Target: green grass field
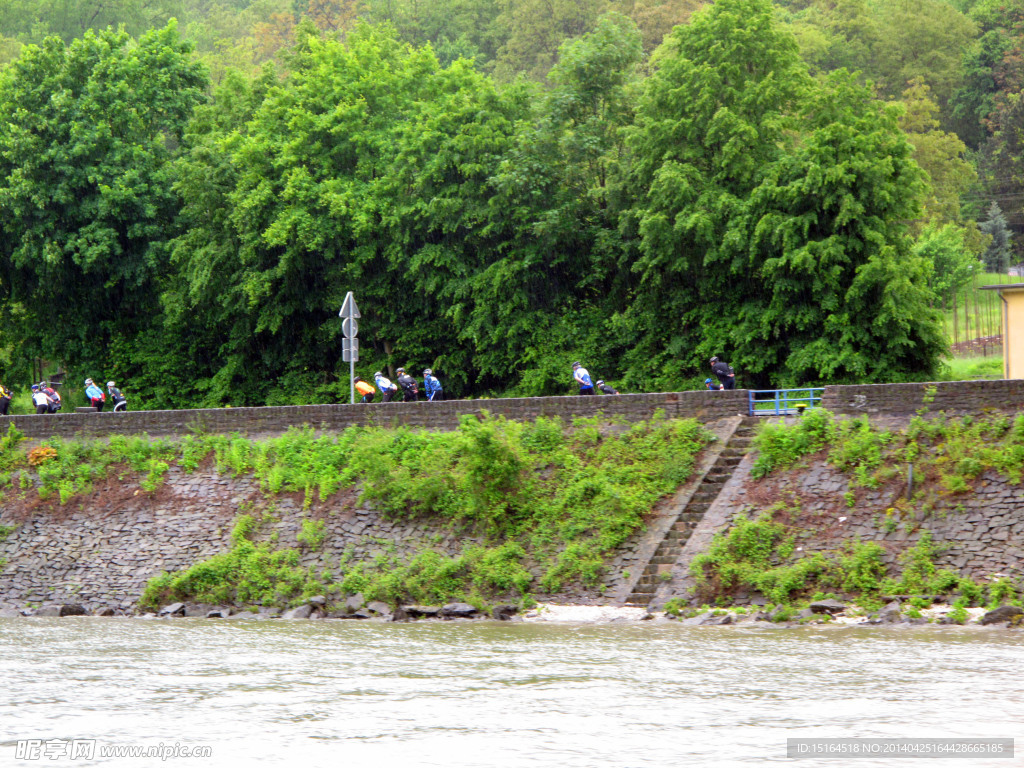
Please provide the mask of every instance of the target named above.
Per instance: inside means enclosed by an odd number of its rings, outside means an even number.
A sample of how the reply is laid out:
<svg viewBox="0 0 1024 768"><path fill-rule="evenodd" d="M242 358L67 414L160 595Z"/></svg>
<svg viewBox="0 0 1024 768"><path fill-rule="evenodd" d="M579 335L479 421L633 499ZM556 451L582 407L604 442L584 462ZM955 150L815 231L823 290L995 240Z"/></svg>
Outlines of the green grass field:
<svg viewBox="0 0 1024 768"><path fill-rule="evenodd" d="M980 379L999 379L1003 377L1003 355L992 355L985 357L962 357L949 359L944 362L946 366L941 375L939 380L946 381L956 381Z"/></svg>

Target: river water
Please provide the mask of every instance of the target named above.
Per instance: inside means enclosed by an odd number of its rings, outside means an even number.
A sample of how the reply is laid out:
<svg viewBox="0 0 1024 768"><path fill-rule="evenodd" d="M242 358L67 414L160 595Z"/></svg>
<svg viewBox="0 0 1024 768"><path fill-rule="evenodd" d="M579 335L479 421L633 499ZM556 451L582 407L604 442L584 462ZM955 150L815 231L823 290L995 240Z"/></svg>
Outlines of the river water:
<svg viewBox="0 0 1024 768"><path fill-rule="evenodd" d="M235 766L495 766L638 767L755 765L765 763L836 766L840 761L786 759L786 737L933 737L1016 738L1017 759L927 760L932 765L1005 767L1024 763L1024 695L1020 675L1024 660L1024 633L972 628L863 628L687 627L668 622L586 624L469 622L399 624L347 621L245 621L68 618L60 619L0 619L0 765ZM211 757L67 757L72 740L95 740L95 744L210 747ZM56 760L19 753L18 741L53 740ZM857 766L906 765L905 760L852 760Z"/></svg>

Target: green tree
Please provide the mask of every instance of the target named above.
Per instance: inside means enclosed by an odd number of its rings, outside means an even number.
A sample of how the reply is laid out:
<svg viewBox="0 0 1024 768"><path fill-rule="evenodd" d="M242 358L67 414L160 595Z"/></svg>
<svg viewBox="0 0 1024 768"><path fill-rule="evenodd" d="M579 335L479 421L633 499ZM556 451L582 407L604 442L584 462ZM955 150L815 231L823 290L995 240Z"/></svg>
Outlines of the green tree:
<svg viewBox="0 0 1024 768"><path fill-rule="evenodd" d="M752 385L924 377L934 373L944 345L927 283L929 264L911 253L905 222L917 217L922 175L897 124L898 110L878 103L844 71L816 84L799 58L792 34L775 22L770 4L762 0L719 0L669 37L640 106L634 140L637 203L624 229L639 239L634 267L642 281L627 318L642 340L630 361L633 373L646 370L655 379L694 370L711 353L725 353Z"/></svg>
<svg viewBox="0 0 1024 768"><path fill-rule="evenodd" d="M894 98L901 93L909 82L920 77L929 85L940 108L944 110L949 99L962 82L963 73L962 66L963 56L977 35L977 28L974 22L944 0L882 0L878 7L881 35L872 50L872 65L867 71L884 94Z"/></svg>
<svg viewBox="0 0 1024 768"><path fill-rule="evenodd" d="M183 176L197 205L186 210L190 234L176 243L175 259L186 279L168 299L182 318L194 317L215 336L216 361L200 384L205 402L262 403L337 397L335 369L339 359L340 322L336 312L347 290L355 292L364 316L359 326L364 365L439 365L438 356L445 362L446 382L458 390L471 372L458 370L466 359L453 356L458 338L438 296L443 267L457 267L462 234L475 228L481 205L490 195L476 193L513 127L492 87L465 61L442 70L430 49L409 48L384 29L358 25L344 43L307 36L289 57L292 72L280 86L270 87L250 120L228 131L214 124L210 136L192 135L189 166Z"/></svg>
<svg viewBox="0 0 1024 768"><path fill-rule="evenodd" d="M477 348L494 351L490 360L481 352L481 367L519 382L520 391L532 394L565 392L568 364L575 357L583 357L606 378L616 377L621 369L619 346L607 326L607 319L624 301L623 275L619 274L620 244L616 231L623 191L622 182L627 169L624 129L633 121L632 106L642 52L640 33L629 19L616 13L601 17L594 31L561 46L558 62L549 75L549 89L535 104L531 121L520 124L515 146L508 152L493 179L497 193L491 226L505 233L500 248L491 249L474 272L471 310L466 311L467 327Z"/></svg>
<svg viewBox="0 0 1024 768"><path fill-rule="evenodd" d="M929 188L924 204L925 219L943 222L959 222L961 217L960 198L978 184L976 167L965 158L966 146L955 134L939 130L938 106L930 97L930 88L918 77L903 94L902 103L906 109L900 120L900 126L913 147L913 158L928 176Z"/></svg>
<svg viewBox="0 0 1024 768"><path fill-rule="evenodd" d="M497 53L494 69L496 76L509 81L519 72L539 80L544 77L555 63L559 47L564 41L579 37L591 31L599 16L611 9L610 0L501 0L502 14L494 20L496 26L507 30L503 44Z"/></svg>
<svg viewBox="0 0 1024 768"><path fill-rule="evenodd" d="M930 282L933 291L941 301L944 308L954 301L957 292L964 288L981 269L981 263L977 257L970 249L967 244L964 230L955 224L947 223L941 226L933 223L926 226L915 243L913 249L914 255L925 259L933 266Z"/></svg>
<svg viewBox="0 0 1024 768"><path fill-rule="evenodd" d="M69 363L104 359L115 339L131 338L154 317L160 277L166 273L165 243L172 234L179 201L171 189L169 163L182 131L207 82L201 66L190 60L190 47L179 40L174 22L135 41L122 31L91 32L70 45L51 37L40 47L27 45L21 57L0 73L0 109L6 117L0 126L0 286L4 302L15 302L23 310L19 327L7 325L6 331L26 340L26 351Z"/></svg>
<svg viewBox="0 0 1024 768"><path fill-rule="evenodd" d="M981 231L992 238L983 255L982 259L988 271L1005 273L1010 265L1012 257L1012 251L1011 246L1012 236L1007 226L1007 222L998 203L993 201L988 210L988 219L978 226Z"/></svg>

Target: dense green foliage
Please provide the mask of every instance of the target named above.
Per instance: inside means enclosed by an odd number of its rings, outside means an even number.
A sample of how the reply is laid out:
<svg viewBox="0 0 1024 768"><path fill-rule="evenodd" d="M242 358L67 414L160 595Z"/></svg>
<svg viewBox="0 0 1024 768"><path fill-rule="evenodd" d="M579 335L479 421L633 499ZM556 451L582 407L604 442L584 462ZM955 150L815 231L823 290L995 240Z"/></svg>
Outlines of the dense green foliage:
<svg viewBox="0 0 1024 768"><path fill-rule="evenodd" d="M791 467L808 455L825 452L827 462L851 476L851 487L877 487L904 472L907 464L913 464L915 478L922 483L933 482L950 493L967 490L968 484L985 470L992 470L1016 484L1024 478L1024 415L1011 419L1003 413L978 417L915 416L906 428L895 432L875 427L866 416L853 419L835 419L826 409L813 409L792 425L763 423L754 442L758 455L751 473L756 477L764 477L780 469Z"/></svg>
<svg viewBox="0 0 1024 768"><path fill-rule="evenodd" d="M850 542L840 550L798 554L793 545L799 529L785 522L792 511L781 503L752 520L741 514L736 517L729 528L717 534L706 552L694 557L690 570L696 580L695 597L702 602L728 604L739 590L757 590L775 605L784 607L818 594L842 592L854 597L863 608L876 607L887 595L914 596L910 603L926 607L935 595L955 596L953 622L962 624L966 618L965 607L986 604L993 608L1008 602L1017 603L1019 596L1012 582L1004 578L983 586L950 570L936 568L935 559L941 550L927 529L921 530L917 542L901 554L899 577L888 579L883 547L874 542ZM779 618L789 617L787 610Z"/></svg>
<svg viewBox="0 0 1024 768"><path fill-rule="evenodd" d="M282 492L303 492L306 508L358 483L365 499L390 517L429 520L441 530L465 531L484 538L487 546L469 547L456 558L425 550L406 563L389 556L377 562L347 563L333 574L339 588L389 599L436 599L474 592L557 591L567 584L597 585L608 556L644 525L644 519L658 499L674 491L691 476L697 454L712 437L695 420L659 420L607 430L594 420L578 420L571 428L552 418L524 424L501 419L466 417L454 433L431 433L407 429L352 428L337 436L317 436L310 430L293 430L279 437L260 441L221 435L192 435L177 442L118 437L106 442L49 440L26 454L14 434L0 445L0 480L10 493L32 493L64 503L94 488L96 482L114 472L138 477L142 490L153 492L173 464L191 473L209 456L220 473L255 476L268 500ZM239 602L251 602L282 581L299 590L294 556L253 539L251 525L246 535L235 536L233 550L161 584L180 597L206 595L205 589L232 590ZM300 543L317 550L325 535L323 524L309 519L300 532ZM245 586L235 577L251 568L261 573L269 568L279 575L267 576L270 586ZM526 563L540 570L536 580L526 569ZM324 590L320 577L309 595Z"/></svg>
<svg viewBox="0 0 1024 768"><path fill-rule="evenodd" d="M732 362L746 386L934 378L946 347L935 308L973 278L987 239L974 222L997 196L1012 232L1020 217L1012 206L1019 157L1017 79L1020 28L1017 5L928 3L729 0L538 2L534 0L367 0L119 0L112 2L10 0L0 12L0 98L6 119L0 127L0 369L6 384L26 380L36 358L67 369L73 380L115 378L133 393L133 408L327 402L345 397L336 308L351 289L363 310L360 374L389 366L437 369L450 396L566 393L573 358L628 390L675 389L699 383L712 352Z"/></svg>

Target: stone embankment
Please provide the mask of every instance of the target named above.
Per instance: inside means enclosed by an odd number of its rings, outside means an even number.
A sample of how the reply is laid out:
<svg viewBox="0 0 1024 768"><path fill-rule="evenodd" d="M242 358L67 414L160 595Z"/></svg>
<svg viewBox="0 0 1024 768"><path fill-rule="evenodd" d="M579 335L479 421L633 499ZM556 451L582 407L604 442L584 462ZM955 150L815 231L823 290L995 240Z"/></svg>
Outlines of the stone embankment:
<svg viewBox="0 0 1024 768"><path fill-rule="evenodd" d="M689 595L696 585L689 567L695 556L707 550L715 534L728 529L738 514L753 518L782 499L799 510L799 516L789 523L797 530L798 552L836 551L855 542L875 541L885 550L882 559L891 575L899 571L900 556L920 541L923 532L928 530L937 550L934 561L935 569L949 569L984 584L1003 577L1019 583L1024 574L1024 488L988 471L977 478L973 492L940 497L930 511L899 512L895 501L906 492L905 486L861 490L851 507L846 495L850 480L822 460L757 481L749 475L756 456L748 453L727 482L683 548L652 602L657 606L674 597ZM739 603L749 602L750 596L742 593L736 597Z"/></svg>
<svg viewBox="0 0 1024 768"><path fill-rule="evenodd" d="M926 529L940 548L935 564L981 581L1003 576L1019 581L1024 557L1024 496L1020 488L990 473L980 476L972 492L944 498L926 517L905 520L889 508L902 489L882 488L862 493L852 508L844 495L849 482L821 461L762 482L750 479L751 455L744 456L723 484L714 469L722 451L742 422L747 395L746 391L480 401L364 406L324 406L184 412L8 417L31 434L56 428L63 432L113 433L121 428L154 434L175 434L184 428L270 433L302 423L330 431L356 423L404 423L440 429L456 427L460 417L486 410L512 418L616 414L628 420L648 418L658 409L670 416L697 416L710 424L721 440L704 454L693 480L653 510L645 530L626 543L608 565L606 581L596 589L561 595L563 599L585 602L623 604L635 593L656 608L672 597L687 595L693 584L688 565L740 513L755 514L788 493L799 498L801 537L798 545L808 551L833 550L850 541L878 541L891 569ZM11 488L0 507L0 525L14 527L0 542L0 608L19 611L79 605L86 611L133 611L148 580L162 572L175 572L229 549L232 523L243 512L263 520L256 539L300 551L300 564L337 576L343 561L356 562L386 555L402 559L429 548L454 557L474 539L430 520L391 520L359 501L354 490L305 508L299 495L265 496L251 479L220 476L210 469L189 475L171 467L162 486L151 496L133 484L110 479L92 495L68 502L27 503ZM1011 411L1024 405L1024 381L990 381L932 385L910 384L826 388L825 405L841 413L905 420L921 407L959 412L997 408ZM303 520L323 520L324 539L315 549L299 542ZM690 537L672 536L691 501L700 506L698 518L683 520ZM696 495L709 479L715 487L713 498Z"/></svg>

